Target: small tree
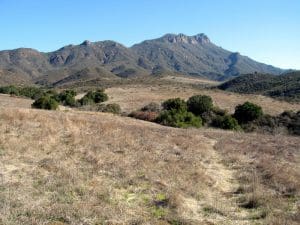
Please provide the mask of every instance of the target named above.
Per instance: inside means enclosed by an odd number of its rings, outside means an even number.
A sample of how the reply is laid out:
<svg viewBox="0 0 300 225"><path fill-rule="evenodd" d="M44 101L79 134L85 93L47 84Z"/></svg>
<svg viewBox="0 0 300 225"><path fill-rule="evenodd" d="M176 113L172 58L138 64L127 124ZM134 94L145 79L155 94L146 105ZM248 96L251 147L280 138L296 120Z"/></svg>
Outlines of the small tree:
<svg viewBox="0 0 300 225"><path fill-rule="evenodd" d="M261 107L253 103L249 102L245 102L244 104L236 106L234 116L238 121L239 123L244 124L242 123L247 123L256 119L257 119L263 115L263 112Z"/></svg>
<svg viewBox="0 0 300 225"><path fill-rule="evenodd" d="M45 95L41 97L34 101L32 105L33 108L43 109L52 110L56 110L58 107L58 102L52 97L48 95Z"/></svg>
<svg viewBox="0 0 300 225"><path fill-rule="evenodd" d="M202 95L197 95L190 97L187 102L188 110L189 111L196 115L201 115L202 113L211 111L213 108L213 102L211 97L210 96Z"/></svg>
<svg viewBox="0 0 300 225"><path fill-rule="evenodd" d="M172 98L174 99L169 99L162 103L162 106L164 110L171 110L182 111L186 111L187 109L187 105L185 101L179 98Z"/></svg>

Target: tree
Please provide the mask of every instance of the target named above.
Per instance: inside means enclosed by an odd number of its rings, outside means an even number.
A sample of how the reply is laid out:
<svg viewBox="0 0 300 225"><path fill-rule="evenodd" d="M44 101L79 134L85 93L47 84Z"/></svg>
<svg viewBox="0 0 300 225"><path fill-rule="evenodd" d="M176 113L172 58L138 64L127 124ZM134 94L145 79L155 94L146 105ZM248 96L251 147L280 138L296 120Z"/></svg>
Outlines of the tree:
<svg viewBox="0 0 300 225"><path fill-rule="evenodd" d="M211 97L210 96L202 95L197 95L190 97L187 102L188 110L189 111L196 115L201 115L202 113L211 111L213 108L213 102Z"/></svg>
<svg viewBox="0 0 300 225"><path fill-rule="evenodd" d="M170 110L183 111L187 111L187 105L185 101L179 98L172 98L174 99L169 99L162 103L162 106L164 110Z"/></svg>
<svg viewBox="0 0 300 225"><path fill-rule="evenodd" d="M236 106L234 115L232 116L237 119L240 124L247 123L256 119L257 119L263 115L263 112L261 107L253 103L249 102L245 102L244 104Z"/></svg>

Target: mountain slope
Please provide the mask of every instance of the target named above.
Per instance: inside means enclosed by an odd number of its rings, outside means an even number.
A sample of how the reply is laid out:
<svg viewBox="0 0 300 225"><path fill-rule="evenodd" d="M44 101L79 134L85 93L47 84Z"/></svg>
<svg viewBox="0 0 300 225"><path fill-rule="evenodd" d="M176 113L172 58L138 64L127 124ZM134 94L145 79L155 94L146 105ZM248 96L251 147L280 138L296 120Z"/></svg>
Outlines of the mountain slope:
<svg viewBox="0 0 300 225"><path fill-rule="evenodd" d="M243 93L256 94L260 94L282 99L298 101L300 100L300 72L293 72L279 76L275 76L268 74L251 74L240 76L224 83L219 86L220 89L234 92Z"/></svg>
<svg viewBox="0 0 300 225"><path fill-rule="evenodd" d="M210 78L221 78L225 79L226 77L235 76L240 74L258 71L264 73L280 74L283 70L257 62L247 57L242 56L238 53L233 53L223 49L213 44L205 34L200 34L193 36L187 36L183 34L176 35L172 34L168 34L160 38L142 42L142 43L135 45L132 48L138 55L149 60L154 65L159 65L162 67L172 71L177 71L185 74L196 75L204 75Z"/></svg>
<svg viewBox="0 0 300 225"><path fill-rule="evenodd" d="M109 75L123 77L127 77L176 72L188 75L194 75L203 76L210 79L226 79L240 74L258 72L262 73L281 74L284 70L253 61L247 57L223 49L212 43L206 35L200 34L193 36L168 34L160 38L143 42L128 48L118 43L111 41L93 42L85 41L79 45L68 45L54 52L44 53L31 49L27 49L23 48L9 51L0 51L0 70L5 78L1 79L0 83L10 84L15 83L27 83L54 84L69 77L68 81L75 82L78 76L73 75L87 68L91 70L89 77L79 76L82 79L90 79L90 77L99 77ZM10 74L14 74L12 79L7 78ZM100 68L97 71L93 68Z"/></svg>

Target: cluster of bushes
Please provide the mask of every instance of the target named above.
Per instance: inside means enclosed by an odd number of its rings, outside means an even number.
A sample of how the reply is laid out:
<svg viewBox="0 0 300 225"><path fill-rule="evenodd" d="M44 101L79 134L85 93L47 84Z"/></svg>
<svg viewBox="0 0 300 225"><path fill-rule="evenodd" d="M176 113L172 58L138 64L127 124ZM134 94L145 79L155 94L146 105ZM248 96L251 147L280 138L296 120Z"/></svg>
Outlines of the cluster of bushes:
<svg viewBox="0 0 300 225"><path fill-rule="evenodd" d="M179 98L174 98L176 99L170 99L162 103L163 110L156 119L155 121L163 125L175 127L180 127L184 128L189 127L201 127L202 125L202 119L194 114L192 112L188 111L188 107L187 103L183 100Z"/></svg>
<svg viewBox="0 0 300 225"><path fill-rule="evenodd" d="M90 91L80 99L76 101L75 96L77 95L76 91L72 90L65 90L59 93L56 92L52 90L53 91L44 92L32 105L32 107L36 108L45 109L49 109L53 110L57 109L58 105L60 104L65 106L74 107L78 107L90 105L96 105L96 104L104 102L108 100L108 96L104 92L104 90ZM104 107L104 106L99 107L99 111L110 112L111 112L115 113L120 111L120 107L114 104L111 104Z"/></svg>
<svg viewBox="0 0 300 225"><path fill-rule="evenodd" d="M32 99L36 99L40 97L41 97L44 92L43 90L37 87L19 87L11 85L9 86L0 87L0 93L4 94L8 94L16 96L20 96L27 97Z"/></svg>
<svg viewBox="0 0 300 225"><path fill-rule="evenodd" d="M244 130L250 132L256 131L257 132L261 132L274 134L279 133L285 133L293 135L300 135L300 111L296 112L290 111L284 111L284 112L277 116L273 116L266 114L255 120L250 123L244 125Z"/></svg>
<svg viewBox="0 0 300 225"><path fill-rule="evenodd" d="M237 106L233 115L229 114L224 110L214 106L211 96L201 95L196 95L191 97L186 101L179 98L169 99L162 103L161 106L155 103L151 103L140 110L130 114L130 116L140 119L159 123L166 126L179 127L183 128L192 127L210 126L230 130L239 130L247 124L257 120L263 116L263 112L261 107L249 102Z"/></svg>

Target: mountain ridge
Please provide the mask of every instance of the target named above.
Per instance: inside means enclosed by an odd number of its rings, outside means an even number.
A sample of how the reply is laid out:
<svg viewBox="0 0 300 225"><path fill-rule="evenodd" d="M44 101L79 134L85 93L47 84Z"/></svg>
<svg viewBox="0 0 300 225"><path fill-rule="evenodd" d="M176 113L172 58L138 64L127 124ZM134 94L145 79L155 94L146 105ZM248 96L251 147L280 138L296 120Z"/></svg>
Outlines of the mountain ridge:
<svg viewBox="0 0 300 225"><path fill-rule="evenodd" d="M90 69L89 76L78 74L74 78L79 77L83 80L110 74L113 76L124 77L144 76L156 74L174 72L189 75L196 75L216 80L224 80L242 74L257 72L278 75L284 72L284 70L272 66L257 62L247 57L235 52L231 52L216 45L203 33L192 36L188 36L184 34L167 34L157 39L147 40L129 47L127 47L117 42L109 40L93 42L85 41L78 45L67 45L57 50L50 52L40 52L34 49L28 48L22 48L0 51L0 71L7 76L6 70L14 74L14 79L3 79L0 75L0 83L18 83L18 81L32 83L56 84L77 73Z"/></svg>

